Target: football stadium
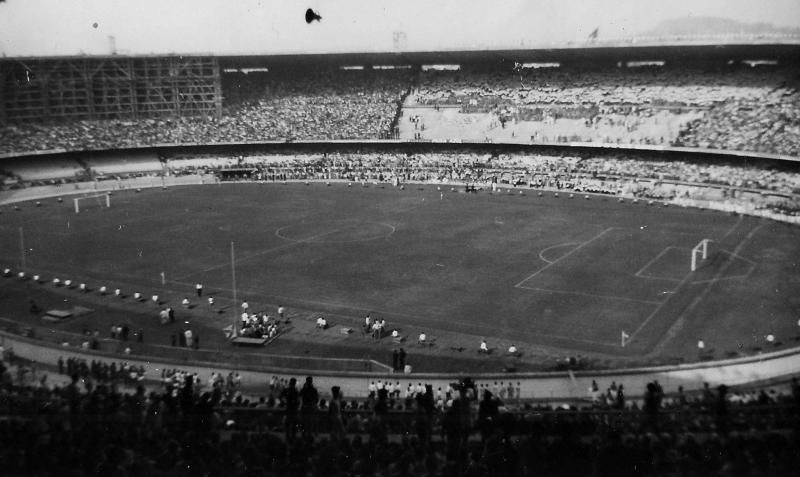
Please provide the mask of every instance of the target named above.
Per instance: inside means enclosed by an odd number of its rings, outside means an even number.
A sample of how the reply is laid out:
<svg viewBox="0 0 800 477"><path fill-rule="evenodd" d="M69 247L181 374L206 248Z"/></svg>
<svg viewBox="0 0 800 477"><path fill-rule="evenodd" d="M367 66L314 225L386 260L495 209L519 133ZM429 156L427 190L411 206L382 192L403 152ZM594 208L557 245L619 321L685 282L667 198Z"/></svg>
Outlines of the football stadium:
<svg viewBox="0 0 800 477"><path fill-rule="evenodd" d="M107 52L45 54L26 50L0 58L0 465L3 475L391 475L795 475L800 421L800 76L800 28L688 16L633 35L605 37L606 27L590 27L575 40L521 40L513 45L408 47L414 30L381 32L393 41L374 50L365 43L271 47L219 52L121 49L109 34ZM272 25L275 37L302 29L315 42L357 16L325 4L296 9L296 26Z"/></svg>

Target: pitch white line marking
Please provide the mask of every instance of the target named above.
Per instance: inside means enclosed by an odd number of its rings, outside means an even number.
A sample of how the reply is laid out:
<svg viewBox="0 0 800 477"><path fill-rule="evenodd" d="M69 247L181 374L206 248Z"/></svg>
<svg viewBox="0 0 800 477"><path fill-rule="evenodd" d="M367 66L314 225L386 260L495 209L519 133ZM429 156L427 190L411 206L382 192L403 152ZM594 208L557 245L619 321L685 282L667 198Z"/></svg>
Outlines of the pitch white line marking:
<svg viewBox="0 0 800 477"><path fill-rule="evenodd" d="M240 262L243 260L249 260L259 256L265 255L300 244L309 243L319 238L339 232L342 228L339 228L313 236L302 240L292 241L267 249L244 256L236 257L236 263ZM175 281L180 280L199 274L231 266L229 261L224 263L212 266L199 271L194 271L190 273L176 277Z"/></svg>
<svg viewBox="0 0 800 477"><path fill-rule="evenodd" d="M686 315L687 310L693 310L697 305L708 293L713 285L729 267L731 262L729 260L719 269L708 285L674 321L673 326ZM647 317L637 329L632 332L627 342L631 342L636 336L669 301L672 297L677 295L677 291L681 289L689 280L694 274L690 273L681 281L675 289L675 293L672 294ZM740 242L735 249L732 255L736 255L756 232L764 225L760 224L748 233Z"/></svg>
<svg viewBox="0 0 800 477"><path fill-rule="evenodd" d="M721 241L728 237L741 223L743 221L744 215L740 214L739 215L738 220L734 223L732 227L727 231L719 241Z"/></svg>
<svg viewBox="0 0 800 477"><path fill-rule="evenodd" d="M284 226L276 230L275 235L280 238L289 242L308 243L347 243L364 242L378 240L390 237L392 235L396 232L396 227L390 224L381 222L364 222L360 223L355 223L341 227L334 232L338 232L352 227L356 227L363 224L378 224L391 230L384 235L379 235L371 237L347 240L336 240L320 242L314 242L320 236L316 236L304 239L296 239L283 235L282 231L297 224L293 224ZM320 235L323 236L331 235L333 232Z"/></svg>
<svg viewBox="0 0 800 477"><path fill-rule="evenodd" d="M526 282L540 273L583 248L596 240L600 239L604 235L617 227L611 227L606 229L587 241L582 243L564 255L546 265L521 281L514 286L515 288L519 288Z"/></svg>
<svg viewBox="0 0 800 477"><path fill-rule="evenodd" d="M680 247L668 246L662 250L659 254L648 262L639 270L633 275L641 278L661 278L650 275L642 275L642 273L671 249ZM669 279L671 280L680 281L679 279Z"/></svg>
<svg viewBox="0 0 800 477"><path fill-rule="evenodd" d="M561 290L557 290L533 287L520 286L516 288L538 291L549 293L581 296L604 299L624 301L654 305L659 305L663 303L659 301L642 300L638 299L609 295L594 294L576 291Z"/></svg>
<svg viewBox="0 0 800 477"><path fill-rule="evenodd" d="M569 243L565 243L553 245L546 248L540 251L538 255L541 260L549 264L553 262L549 260L545 258L544 259L544 254L548 251L555 248L561 247L565 247L579 244L579 242L567 242Z"/></svg>

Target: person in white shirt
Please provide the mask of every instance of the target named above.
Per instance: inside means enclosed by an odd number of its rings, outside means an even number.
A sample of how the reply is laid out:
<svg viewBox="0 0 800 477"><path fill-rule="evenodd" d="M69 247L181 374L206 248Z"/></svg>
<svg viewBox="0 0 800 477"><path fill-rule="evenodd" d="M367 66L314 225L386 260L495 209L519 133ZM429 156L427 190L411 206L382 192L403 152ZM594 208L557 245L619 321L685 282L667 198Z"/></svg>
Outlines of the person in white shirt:
<svg viewBox="0 0 800 477"><path fill-rule="evenodd" d="M419 335L418 342L420 344L426 344L427 337L426 336L425 332L421 332Z"/></svg>
<svg viewBox="0 0 800 477"><path fill-rule="evenodd" d="M371 332L372 328L372 322L370 314L367 314L365 318L364 327L364 333L366 334Z"/></svg>
<svg viewBox="0 0 800 477"><path fill-rule="evenodd" d="M198 282L196 285L196 292L198 297L200 297L202 296L203 288L203 284Z"/></svg>
<svg viewBox="0 0 800 477"><path fill-rule="evenodd" d="M518 351L515 345L513 343L508 349L508 353L511 354L517 354L518 352Z"/></svg>
<svg viewBox="0 0 800 477"><path fill-rule="evenodd" d="M190 302L187 297L184 297L183 301L182 299L182 305L184 308L188 308L190 304Z"/></svg>
<svg viewBox="0 0 800 477"><path fill-rule="evenodd" d="M479 353L484 353L488 354L489 350L488 351L488 346L485 340L482 340L480 344L479 351Z"/></svg>
<svg viewBox="0 0 800 477"><path fill-rule="evenodd" d="M161 324L167 324L169 321L169 317L168 312L165 308L159 312L159 315Z"/></svg>

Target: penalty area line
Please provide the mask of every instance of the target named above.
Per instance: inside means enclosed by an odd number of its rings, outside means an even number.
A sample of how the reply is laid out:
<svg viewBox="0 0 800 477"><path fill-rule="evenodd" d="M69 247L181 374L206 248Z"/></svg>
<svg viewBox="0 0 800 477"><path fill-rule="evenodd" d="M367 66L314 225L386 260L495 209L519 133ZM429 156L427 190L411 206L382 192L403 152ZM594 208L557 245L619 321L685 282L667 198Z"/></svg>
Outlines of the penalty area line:
<svg viewBox="0 0 800 477"><path fill-rule="evenodd" d="M541 260L549 264L554 262L545 258L544 259L544 254L548 251L555 248L571 246L580 244L577 242L566 242L568 243L563 243L550 246L545 248L540 251L538 255Z"/></svg>
<svg viewBox="0 0 800 477"><path fill-rule="evenodd" d="M514 286L516 288L521 288L524 283L533 278L550 267L554 265L597 240L607 233L616 228L617 227L611 227L601 232L590 239L582 243L562 256L555 260L546 264L546 265L532 274L525 278Z"/></svg>

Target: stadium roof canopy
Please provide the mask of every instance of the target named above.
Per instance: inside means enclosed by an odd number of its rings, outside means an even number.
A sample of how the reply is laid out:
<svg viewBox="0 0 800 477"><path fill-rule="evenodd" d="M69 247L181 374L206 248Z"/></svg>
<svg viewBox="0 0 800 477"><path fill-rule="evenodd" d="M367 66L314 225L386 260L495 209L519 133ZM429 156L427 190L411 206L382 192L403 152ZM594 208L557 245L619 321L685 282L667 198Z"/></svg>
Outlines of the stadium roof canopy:
<svg viewBox="0 0 800 477"><path fill-rule="evenodd" d="M629 61L652 61L679 62L683 64L754 60L776 60L785 65L800 61L800 40L796 39L786 42L735 44L679 44L669 45L625 44L587 44L555 48L509 49L501 50L466 50L366 53L241 55L227 56L208 54L186 55L179 56L215 56L219 59L221 67L226 69L245 68L273 68L278 69L315 66L324 67L349 66L460 64L544 63L552 62L573 65L613 64ZM30 58L4 58L8 60L46 59L42 57ZM119 58L124 55L90 56L90 58L112 57ZM58 56L47 59L86 58ZM155 56L178 56L174 55L150 55ZM147 55L132 55L140 58Z"/></svg>
<svg viewBox="0 0 800 477"><path fill-rule="evenodd" d="M622 61L686 61L709 62L735 60L771 59L786 62L800 59L800 42L792 44L692 45L662 46L637 46L633 45L619 46L582 46L546 49L444 51L385 53L312 54L307 55L231 56L219 58L223 67L286 67L292 65L308 63L334 66L347 65L400 65L457 64L514 62L525 63L543 63L554 62L572 64L615 63Z"/></svg>

